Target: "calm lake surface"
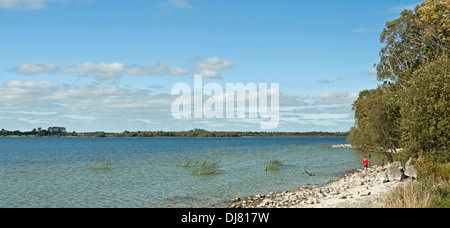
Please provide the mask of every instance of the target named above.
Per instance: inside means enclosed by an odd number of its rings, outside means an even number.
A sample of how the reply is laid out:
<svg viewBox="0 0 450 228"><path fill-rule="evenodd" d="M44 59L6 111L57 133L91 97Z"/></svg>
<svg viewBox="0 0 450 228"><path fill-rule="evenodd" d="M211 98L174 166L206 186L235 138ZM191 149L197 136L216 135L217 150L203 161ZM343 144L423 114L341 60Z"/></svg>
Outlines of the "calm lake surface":
<svg viewBox="0 0 450 228"><path fill-rule="evenodd" d="M352 149L340 148L322 148L322 146L347 143L345 138L0 138L0 207L148 207L152 208L227 207L226 201L232 198L272 192L278 192L298 186L315 185L324 185L324 181L336 179L348 170L362 167L363 154ZM192 175L197 167L180 167L187 158L196 161L213 160L218 162L220 172L214 175L200 176ZM280 161L282 165L275 171L265 171L264 167L274 160ZM317 175L311 178L302 171L302 167ZM377 155L372 155L373 164L377 162Z"/></svg>

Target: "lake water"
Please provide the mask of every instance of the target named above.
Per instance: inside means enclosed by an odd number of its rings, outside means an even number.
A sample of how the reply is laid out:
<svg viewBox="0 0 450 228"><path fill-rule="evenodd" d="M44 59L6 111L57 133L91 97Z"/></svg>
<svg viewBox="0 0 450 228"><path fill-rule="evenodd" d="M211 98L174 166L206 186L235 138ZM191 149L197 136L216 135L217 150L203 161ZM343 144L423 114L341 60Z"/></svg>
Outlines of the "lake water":
<svg viewBox="0 0 450 228"><path fill-rule="evenodd" d="M156 208L227 207L226 201L232 198L292 189L296 186L324 185L324 181L336 179L348 170L362 167L363 154L352 149L340 148L325 148L321 146L347 143L345 138L0 138L0 207L144 207ZM197 166L181 167L185 159L200 161L207 159L217 161L220 172L213 175L192 175ZM277 170L266 172L264 168L274 159L282 163ZM301 171L303 167L317 176L311 177ZM372 154L372 160L375 164L378 158Z"/></svg>

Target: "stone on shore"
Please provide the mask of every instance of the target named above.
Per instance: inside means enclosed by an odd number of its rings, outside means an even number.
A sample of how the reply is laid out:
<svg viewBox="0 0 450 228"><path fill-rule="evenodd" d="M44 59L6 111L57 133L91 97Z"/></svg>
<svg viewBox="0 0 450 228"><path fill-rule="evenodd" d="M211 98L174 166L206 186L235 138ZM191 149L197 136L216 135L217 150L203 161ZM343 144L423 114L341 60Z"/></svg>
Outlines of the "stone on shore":
<svg viewBox="0 0 450 228"><path fill-rule="evenodd" d="M406 162L405 167L404 175L413 179L416 179L417 177L417 172L416 168L412 165L412 158L411 158Z"/></svg>
<svg viewBox="0 0 450 228"><path fill-rule="evenodd" d="M331 148L353 148L353 146L349 144L341 144L337 145L331 145Z"/></svg>
<svg viewBox="0 0 450 228"><path fill-rule="evenodd" d="M400 162L393 162L387 166L387 174L389 181L400 181L402 180L403 172L403 168Z"/></svg>

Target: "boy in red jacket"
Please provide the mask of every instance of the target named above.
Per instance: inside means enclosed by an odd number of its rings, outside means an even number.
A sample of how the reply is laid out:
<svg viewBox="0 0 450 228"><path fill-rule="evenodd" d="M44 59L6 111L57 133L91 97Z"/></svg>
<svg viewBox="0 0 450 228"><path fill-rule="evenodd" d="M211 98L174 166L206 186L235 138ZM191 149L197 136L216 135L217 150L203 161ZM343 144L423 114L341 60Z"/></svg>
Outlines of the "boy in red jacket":
<svg viewBox="0 0 450 228"><path fill-rule="evenodd" d="M370 161L370 160L367 159L367 156L364 156L364 158L362 162L363 162L363 165L366 170L368 166L368 165Z"/></svg>

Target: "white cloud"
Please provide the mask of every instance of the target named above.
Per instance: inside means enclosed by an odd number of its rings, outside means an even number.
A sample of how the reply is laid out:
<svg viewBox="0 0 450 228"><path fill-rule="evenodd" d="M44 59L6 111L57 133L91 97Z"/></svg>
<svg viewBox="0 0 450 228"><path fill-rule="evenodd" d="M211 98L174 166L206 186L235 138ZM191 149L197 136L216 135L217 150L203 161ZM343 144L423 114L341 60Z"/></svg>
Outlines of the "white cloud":
<svg viewBox="0 0 450 228"><path fill-rule="evenodd" d="M47 3L52 1L55 2L69 2L74 0L0 0L0 9L13 10L11 9L28 10L39 10L43 9L47 7ZM88 2L91 0L77 0L75 1L82 2Z"/></svg>
<svg viewBox="0 0 450 228"><path fill-rule="evenodd" d="M96 120L97 118L89 116L77 115L60 115L61 118L65 118L75 120Z"/></svg>
<svg viewBox="0 0 450 228"><path fill-rule="evenodd" d="M321 93L310 96L307 95L302 97L301 101L308 101L308 103L304 102L295 106L291 104L284 107L281 107L280 128L284 128L288 129L298 125L300 131L348 131L352 125L354 121L353 117L352 104L357 97L357 93L346 92L342 92L328 91L330 92ZM284 103L280 101L280 105Z"/></svg>
<svg viewBox="0 0 450 228"><path fill-rule="evenodd" d="M186 75L190 72L188 70L180 68L174 67L170 67L169 69L168 67L168 72L169 74L174 76L179 75Z"/></svg>
<svg viewBox="0 0 450 228"><path fill-rule="evenodd" d="M47 0L0 0L0 8L7 9L17 9L32 10L36 10L43 9Z"/></svg>
<svg viewBox="0 0 450 228"><path fill-rule="evenodd" d="M341 104L351 104L357 99L358 95L357 93L344 92L340 92L330 91L331 92L327 92L315 95L311 98L315 99L314 104L319 105Z"/></svg>
<svg viewBox="0 0 450 228"><path fill-rule="evenodd" d="M198 61L196 65L200 70L201 68L200 74L201 74L205 77L213 78L217 78L221 77L220 71L224 69L231 68L235 65L235 63L231 61L223 60L218 57L211 57L199 62Z"/></svg>
<svg viewBox="0 0 450 228"><path fill-rule="evenodd" d="M338 77L334 79L330 79L323 77L323 78L316 82L323 84L327 84L339 82L345 80L345 78L343 77Z"/></svg>
<svg viewBox="0 0 450 228"><path fill-rule="evenodd" d="M85 63L77 64L71 67L61 68L62 73L63 72L67 71L68 73L75 72L83 72L89 74L106 74L111 73L122 72L124 69L124 64L120 63L113 63L109 64L105 63L95 64L97 63L90 63L89 62Z"/></svg>
<svg viewBox="0 0 450 228"><path fill-rule="evenodd" d="M148 66L126 65L120 62L108 63L98 63L86 62L68 66L58 66L52 63L28 63L17 66L10 70L14 72L22 74L40 74L44 73L51 74L61 74L80 73L86 76L93 77L102 82L117 83L124 74L132 76L155 75L167 75L174 76L187 75L190 73L195 71L205 77L214 78L220 78L222 69L232 68L235 64L235 62L223 60L218 57L213 57L200 61L199 60L191 70L177 67L171 67L164 63L158 63Z"/></svg>
<svg viewBox="0 0 450 228"><path fill-rule="evenodd" d="M337 119L343 119L348 118L349 115L347 114L343 114L325 113L321 113L307 114L301 113L303 114L299 114L300 118L302 118L310 120L320 120L325 119L330 120Z"/></svg>
<svg viewBox="0 0 450 228"><path fill-rule="evenodd" d="M184 9L185 8L192 8L192 6L185 0L169 0L169 4L178 8Z"/></svg>
<svg viewBox="0 0 450 228"><path fill-rule="evenodd" d="M56 115L59 113L55 112L46 112L30 111L7 111L8 113L19 114L35 115L42 116L52 115Z"/></svg>
<svg viewBox="0 0 450 228"><path fill-rule="evenodd" d="M57 70L57 67L53 64L47 64L34 63L30 64L25 64L18 66L13 69L13 71L19 72L25 74L30 74L44 72L53 72Z"/></svg>
<svg viewBox="0 0 450 228"><path fill-rule="evenodd" d="M210 57L212 58L208 58L202 61L197 63L197 66L202 69L221 70L219 69L228 68L234 66L234 62L223 60L222 60L218 57Z"/></svg>
<svg viewBox="0 0 450 228"><path fill-rule="evenodd" d="M199 73L204 77L213 78L219 78L220 76L220 72L217 70L203 70Z"/></svg>
<svg viewBox="0 0 450 228"><path fill-rule="evenodd" d="M133 129L144 128L142 124L168 123L170 115L170 105L175 98L165 93L153 95L150 90L142 89L120 88L101 86L69 85L52 83L44 81L37 82L27 81L8 81L0 85L0 108L0 123L5 129L9 126L15 129L19 126L26 130L36 127L44 127L35 124L62 125L74 130L104 130L113 128L120 124L124 126L121 130L125 130L130 124L130 120L137 120L131 124Z"/></svg>
<svg viewBox="0 0 450 228"><path fill-rule="evenodd" d="M149 89L118 88L99 85L95 86L59 84L45 81L23 81L15 80L4 82L0 87L0 125L5 128L29 130L36 127L65 126L71 131L96 131L100 130L109 131L138 130L189 130L197 127L212 130L259 130L261 119L230 119L174 120L171 114L171 104L177 97L164 93L155 94ZM352 127L353 117L351 105L357 97L356 93L331 91L314 95L302 94L289 94L280 92L280 127L275 130L302 131L316 130L345 131ZM115 67L109 65L107 69L121 70L120 64ZM78 66L87 71L90 65Z"/></svg>
<svg viewBox="0 0 450 228"><path fill-rule="evenodd" d="M151 66L146 67L134 66L129 66L125 68L125 73L129 75L146 75L163 74L167 74L175 76L178 75L185 75L189 72L187 70L180 68L173 67L169 67L164 63L158 63L158 64Z"/></svg>
<svg viewBox="0 0 450 228"><path fill-rule="evenodd" d="M134 122L142 122L148 124L161 124L161 122L156 122L152 120L146 119L127 119L127 121Z"/></svg>
<svg viewBox="0 0 450 228"><path fill-rule="evenodd" d="M17 80L13 81L11 81L5 82L5 86L11 88L18 88L37 89L43 89L54 88L58 87L58 84L44 81L40 82L35 82L29 81L25 82Z"/></svg>
<svg viewBox="0 0 450 228"><path fill-rule="evenodd" d="M376 69L374 68L368 68L370 69L365 69L363 72L364 74L369 75L376 75L377 73Z"/></svg>
<svg viewBox="0 0 450 228"><path fill-rule="evenodd" d="M115 83L119 81L121 76L124 74L136 76L141 75L154 75L158 74L163 75L186 75L189 71L181 68L169 67L163 63L159 63L152 66L128 66L122 63L114 62L116 63L95 63L88 62L67 66L57 66L54 64L31 63L18 66L11 70L18 73L27 74L47 73L54 74L81 73L87 76L94 77L103 82Z"/></svg>

